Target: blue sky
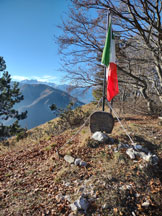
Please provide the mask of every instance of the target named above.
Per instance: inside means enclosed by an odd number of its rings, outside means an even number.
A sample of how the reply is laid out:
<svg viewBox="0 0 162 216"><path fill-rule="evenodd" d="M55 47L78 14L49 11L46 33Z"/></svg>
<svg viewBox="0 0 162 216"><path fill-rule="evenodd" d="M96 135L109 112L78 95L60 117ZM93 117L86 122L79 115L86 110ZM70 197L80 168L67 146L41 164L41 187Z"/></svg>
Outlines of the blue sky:
<svg viewBox="0 0 162 216"><path fill-rule="evenodd" d="M0 35L0 56L3 56L6 62L7 66L7 70L11 75L12 79L19 81L25 79L36 79L42 81L48 81L58 83L62 80L62 76L66 75L59 71L60 63L60 58L58 54L58 46L54 42L54 35L58 35L60 31L57 27L58 24L61 24L61 18L63 18L68 9L69 0L0 0L0 18L1 22L0 27L1 28Z"/></svg>

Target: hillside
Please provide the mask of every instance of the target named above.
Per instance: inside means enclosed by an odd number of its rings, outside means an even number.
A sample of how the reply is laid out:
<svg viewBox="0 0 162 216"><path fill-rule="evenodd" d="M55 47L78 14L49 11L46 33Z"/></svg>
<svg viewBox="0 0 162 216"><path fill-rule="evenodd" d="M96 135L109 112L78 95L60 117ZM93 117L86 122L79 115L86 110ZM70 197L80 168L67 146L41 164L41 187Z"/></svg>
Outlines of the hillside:
<svg viewBox="0 0 162 216"><path fill-rule="evenodd" d="M159 161L157 165L153 165L139 158L135 160L131 160L126 153L126 148L118 148L123 144L131 144L128 138L121 128L119 123L115 120L115 124L112 134L108 135L112 138L108 143L100 143L92 141L88 124L68 143L67 141L78 131L78 127L66 130L60 133L53 128L59 121L59 119L55 119L43 125L28 131L25 137L17 142L15 137L0 145L0 215L71 215L102 215L110 216L113 215L134 216L145 215L160 216L162 209L162 147L161 138L162 136L161 123L158 118L148 116L144 116L129 114L123 115L119 117L123 119L123 123L131 133L131 137L136 143L148 149L152 153L158 155ZM84 200L88 200L89 204L86 212L80 211L76 213L71 209L70 205L84 193ZM75 158L81 158L88 166L79 166L65 162L64 155L70 155ZM83 107L84 112L93 110L93 105L87 105Z"/></svg>
<svg viewBox="0 0 162 216"><path fill-rule="evenodd" d="M21 92L24 96L24 100L19 103L15 105L15 108L21 112L28 110L27 119L20 121L20 126L28 128L26 129L30 129L46 122L56 117L56 115L52 113L49 107L50 105L54 103L59 108L64 108L72 101L76 102L75 103L75 107L83 105L83 103L78 101L77 99L71 96L67 93L63 91L59 90L43 84L25 84L20 87Z"/></svg>

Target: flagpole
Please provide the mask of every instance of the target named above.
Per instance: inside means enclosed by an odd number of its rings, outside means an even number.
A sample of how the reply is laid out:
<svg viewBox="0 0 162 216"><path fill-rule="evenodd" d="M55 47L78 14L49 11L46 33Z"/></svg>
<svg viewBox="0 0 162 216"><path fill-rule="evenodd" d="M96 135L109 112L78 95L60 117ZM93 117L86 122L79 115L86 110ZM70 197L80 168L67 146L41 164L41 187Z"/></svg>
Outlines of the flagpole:
<svg viewBox="0 0 162 216"><path fill-rule="evenodd" d="M102 107L102 111L106 110L105 109L105 99L106 99L105 95L106 81L106 66L104 66L104 75L103 88L103 94ZM108 9L107 16L107 21L106 34L107 35L108 28L109 24L109 20L110 12Z"/></svg>
<svg viewBox="0 0 162 216"><path fill-rule="evenodd" d="M104 66L104 75L103 88L103 96L102 107L102 111L106 110L105 109L105 94L106 80L106 66Z"/></svg>

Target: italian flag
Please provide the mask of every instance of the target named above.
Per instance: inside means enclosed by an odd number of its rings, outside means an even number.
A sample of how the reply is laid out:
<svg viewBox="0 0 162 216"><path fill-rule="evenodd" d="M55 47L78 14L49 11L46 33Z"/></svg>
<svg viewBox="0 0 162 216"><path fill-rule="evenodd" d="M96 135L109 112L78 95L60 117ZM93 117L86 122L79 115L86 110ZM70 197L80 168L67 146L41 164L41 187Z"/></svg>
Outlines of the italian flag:
<svg viewBox="0 0 162 216"><path fill-rule="evenodd" d="M119 92L118 86L117 71L117 66L115 62L116 62L115 46L115 42L113 34L112 29L111 17L109 15L109 25L107 35L103 52L102 57L102 59L101 64L108 68L106 70L107 88L107 97L108 101L111 101L113 97L115 97Z"/></svg>

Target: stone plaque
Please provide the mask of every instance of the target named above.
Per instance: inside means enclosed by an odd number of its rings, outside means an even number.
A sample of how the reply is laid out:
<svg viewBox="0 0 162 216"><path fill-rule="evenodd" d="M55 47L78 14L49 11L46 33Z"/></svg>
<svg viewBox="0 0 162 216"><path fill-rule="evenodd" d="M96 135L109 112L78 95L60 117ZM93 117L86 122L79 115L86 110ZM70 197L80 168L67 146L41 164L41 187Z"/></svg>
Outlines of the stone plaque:
<svg viewBox="0 0 162 216"><path fill-rule="evenodd" d="M114 119L112 115L110 113L101 111L96 111L98 112L94 112L90 117L90 129L92 133L95 133L97 131L105 132L107 133L111 133L114 125Z"/></svg>

